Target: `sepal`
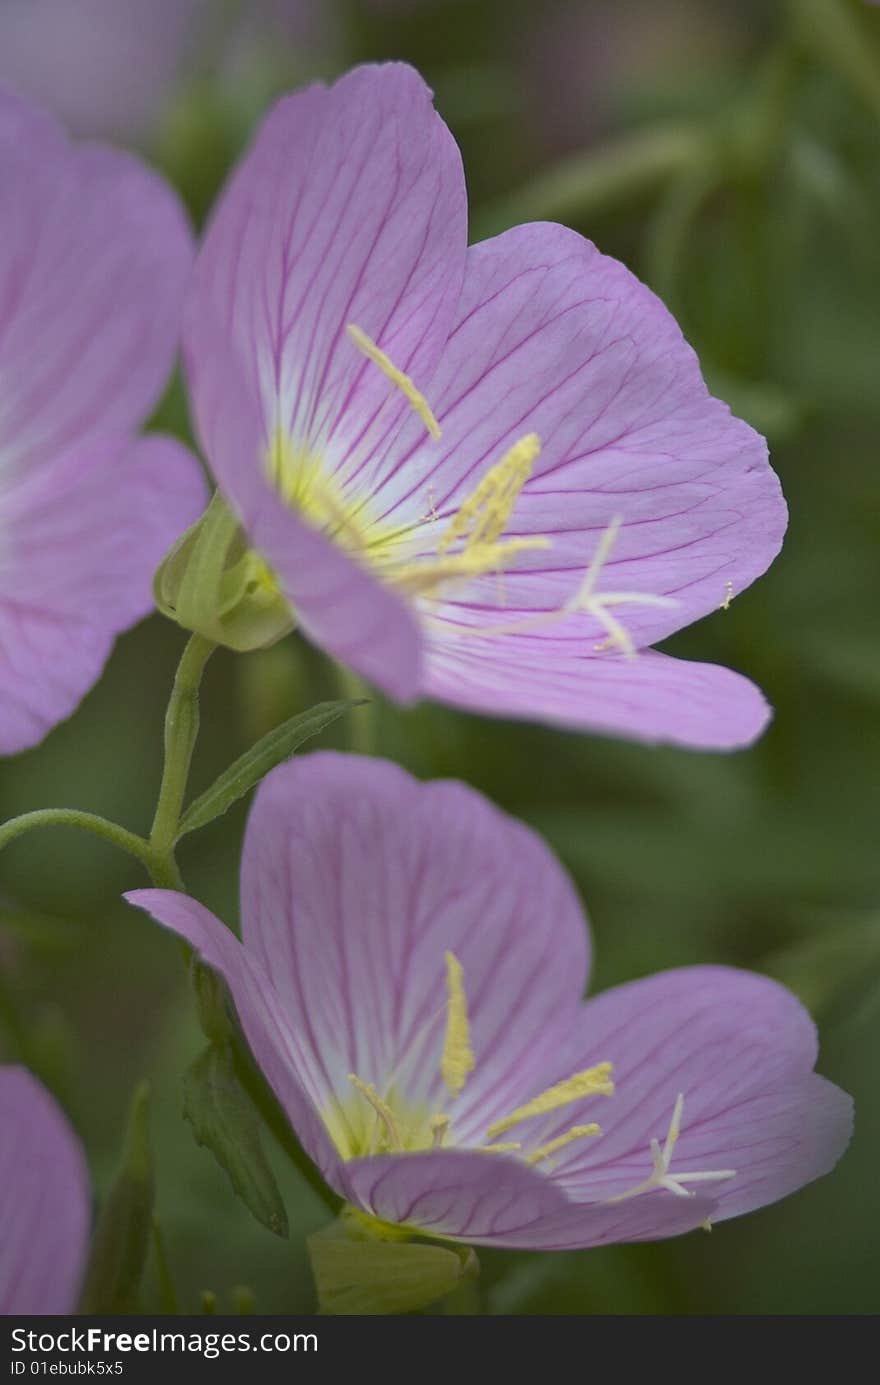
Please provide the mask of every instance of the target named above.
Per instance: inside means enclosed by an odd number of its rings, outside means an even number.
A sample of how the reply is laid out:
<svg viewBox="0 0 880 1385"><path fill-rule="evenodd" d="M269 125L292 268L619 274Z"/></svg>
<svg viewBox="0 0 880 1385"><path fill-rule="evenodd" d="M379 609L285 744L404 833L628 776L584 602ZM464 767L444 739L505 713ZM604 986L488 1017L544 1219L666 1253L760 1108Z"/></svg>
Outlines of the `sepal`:
<svg viewBox="0 0 880 1385"><path fill-rule="evenodd" d="M326 1315L393 1315L419 1312L446 1298L477 1278L480 1269L473 1249L463 1246L434 1244L412 1239L407 1229L387 1225L347 1205L335 1222L306 1239L317 1291L319 1313Z"/></svg>
<svg viewBox="0 0 880 1385"><path fill-rule="evenodd" d="M153 583L154 599L160 612L182 626L238 653L271 646L294 628L295 620L291 607L276 584L270 570L256 552L248 548L238 522L219 492L215 492L204 514L177 541L159 567Z"/></svg>

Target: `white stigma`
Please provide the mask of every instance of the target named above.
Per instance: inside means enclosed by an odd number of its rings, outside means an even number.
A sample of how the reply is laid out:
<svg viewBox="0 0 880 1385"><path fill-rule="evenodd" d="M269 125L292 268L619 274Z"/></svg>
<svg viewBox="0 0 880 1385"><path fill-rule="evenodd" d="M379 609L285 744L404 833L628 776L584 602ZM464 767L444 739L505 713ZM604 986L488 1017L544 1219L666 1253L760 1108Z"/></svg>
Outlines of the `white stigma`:
<svg viewBox="0 0 880 1385"><path fill-rule="evenodd" d="M650 1142L653 1171L647 1179L622 1193L607 1199L608 1203L616 1203L661 1187L679 1197L693 1197L696 1193L682 1185L686 1183L707 1183L728 1180L736 1176L736 1170L687 1171L671 1173L670 1168L676 1144L680 1135L685 1096L680 1093L677 1097L663 1147L655 1137Z"/></svg>
<svg viewBox="0 0 880 1385"><path fill-rule="evenodd" d="M615 543L623 522L622 516L616 515L601 535L588 569L576 593L563 607L566 613L583 612L593 616L607 633L607 643L596 646L597 652L610 647L617 647L629 659L633 659L638 651L624 623L610 613L609 607L628 604L666 608L676 607L680 604L675 598L639 592L595 592L596 583Z"/></svg>

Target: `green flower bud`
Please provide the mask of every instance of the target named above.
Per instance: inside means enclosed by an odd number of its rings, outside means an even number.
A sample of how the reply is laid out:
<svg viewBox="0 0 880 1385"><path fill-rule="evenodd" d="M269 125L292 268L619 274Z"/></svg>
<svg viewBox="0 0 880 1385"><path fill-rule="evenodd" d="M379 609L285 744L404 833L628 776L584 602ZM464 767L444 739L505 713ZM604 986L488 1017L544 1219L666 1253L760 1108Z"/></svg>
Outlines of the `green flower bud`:
<svg viewBox="0 0 880 1385"><path fill-rule="evenodd" d="M240 652L271 646L294 628L295 620L289 604L279 588L271 571L257 553L247 547L240 525L217 491L202 516L175 544L159 567L154 580L154 599L159 610L184 628L207 637L215 643Z"/></svg>

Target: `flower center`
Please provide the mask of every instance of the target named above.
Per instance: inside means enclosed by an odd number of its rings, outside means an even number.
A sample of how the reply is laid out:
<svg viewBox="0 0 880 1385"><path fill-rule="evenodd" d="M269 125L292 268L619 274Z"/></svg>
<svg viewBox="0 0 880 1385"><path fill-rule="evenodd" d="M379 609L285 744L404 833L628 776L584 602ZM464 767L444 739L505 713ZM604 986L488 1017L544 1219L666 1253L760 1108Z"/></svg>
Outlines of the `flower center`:
<svg viewBox="0 0 880 1385"><path fill-rule="evenodd" d="M376 1085L353 1073L348 1076L355 1093L350 1100L338 1100L322 1114L329 1133L344 1159L379 1153L406 1153L446 1147L453 1118L445 1112L430 1112L426 1107L410 1104L396 1088L394 1076L379 1090ZM546 1115L596 1094L609 1096L615 1091L610 1076L613 1065L604 1061L551 1086L503 1118L487 1126L484 1143L468 1146L485 1153L516 1153L531 1165L539 1164L578 1139L602 1133L596 1123L577 1124L547 1142L535 1142L534 1137L510 1140L497 1139L533 1117ZM439 1069L451 1101L458 1097L477 1064L471 1042L463 968L453 953L446 953L446 1025Z"/></svg>
<svg viewBox="0 0 880 1385"><path fill-rule="evenodd" d="M277 429L270 443L265 464L270 481L287 504L363 564L374 569L378 577L418 603L428 621L431 617L430 602L446 598L457 584L493 574L500 578L520 554L551 548L551 540L541 535L503 537L523 488L531 476L542 444L534 431L521 437L493 464L435 539L439 516L429 495L427 511L410 523L387 528L370 515L368 498L352 499L318 455ZM627 658L635 657L636 647L622 620L612 609L626 604L670 608L679 604L674 598L635 591L597 592L597 583L622 527L622 518L615 515L601 535L582 582L572 597L560 608L498 624L452 626L463 636L488 638L532 631L555 624L578 611L592 616L605 632L606 641L593 647L598 652L617 647ZM409 376L393 364L389 356L354 323L345 329L352 344L400 390L434 441L441 439L441 428L426 399ZM499 588L499 606L504 606L504 592ZM444 613L444 627L450 626L449 614Z"/></svg>

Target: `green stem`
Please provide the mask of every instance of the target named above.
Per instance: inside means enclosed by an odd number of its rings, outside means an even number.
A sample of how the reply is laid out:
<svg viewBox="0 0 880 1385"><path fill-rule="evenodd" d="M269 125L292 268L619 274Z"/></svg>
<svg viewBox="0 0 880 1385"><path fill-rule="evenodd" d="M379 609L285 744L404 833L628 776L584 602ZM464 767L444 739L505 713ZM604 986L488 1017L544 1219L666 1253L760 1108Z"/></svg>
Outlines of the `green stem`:
<svg viewBox="0 0 880 1385"><path fill-rule="evenodd" d="M150 838L146 839L98 815L71 809L46 809L27 813L0 826L0 850L27 831L46 826L72 826L87 830L134 856L146 868L155 886L184 892L185 887L173 853L199 724L199 688L204 668L216 645L202 636L194 635L188 641L176 673L165 721L165 755L162 780ZM287 1119L240 1036L235 1035L236 1064L240 1079L254 1104L292 1162L334 1213L339 1204L298 1144ZM180 944L185 963L189 967L193 953L184 941ZM162 1256L157 1228L153 1233L157 1256Z"/></svg>
<svg viewBox="0 0 880 1385"><path fill-rule="evenodd" d="M163 776L149 841L100 816L74 809L43 809L19 816L0 827L0 851L20 835L37 828L56 825L77 827L89 831L134 856L146 867L157 887L183 889L173 852L199 726L199 688L204 668L216 645L200 635L192 635L185 648L176 673L165 721Z"/></svg>
<svg viewBox="0 0 880 1385"><path fill-rule="evenodd" d="M176 673L165 721L165 761L161 786L150 839L150 872L155 886L184 892L185 888L174 854L174 850L193 752L199 728L199 689L206 662L216 646L202 635L191 635ZM239 1077L252 1102L292 1162L333 1211L338 1210L338 1203L300 1147L287 1118L255 1063L243 1038L236 1033L232 1038ZM182 942L183 959L190 967L193 951Z"/></svg>
<svg viewBox="0 0 880 1385"><path fill-rule="evenodd" d="M202 635L193 634L187 643L176 673L165 721L163 774L150 839L151 848L167 868L162 875L179 877L173 862L173 849L184 801L193 752L199 729L199 688L206 663L216 646Z"/></svg>
<svg viewBox="0 0 880 1385"><path fill-rule="evenodd" d="M375 754L377 737L376 704L369 687L356 673L341 663L336 663L335 668L337 681L343 698L362 703L347 720L349 749L363 755Z"/></svg>
<svg viewBox="0 0 880 1385"><path fill-rule="evenodd" d="M52 808L33 811L12 819L0 826L0 850L24 833L41 827L64 826L76 827L90 832L134 856L152 872L154 861L154 853L149 842L142 837L98 815L74 809Z"/></svg>

